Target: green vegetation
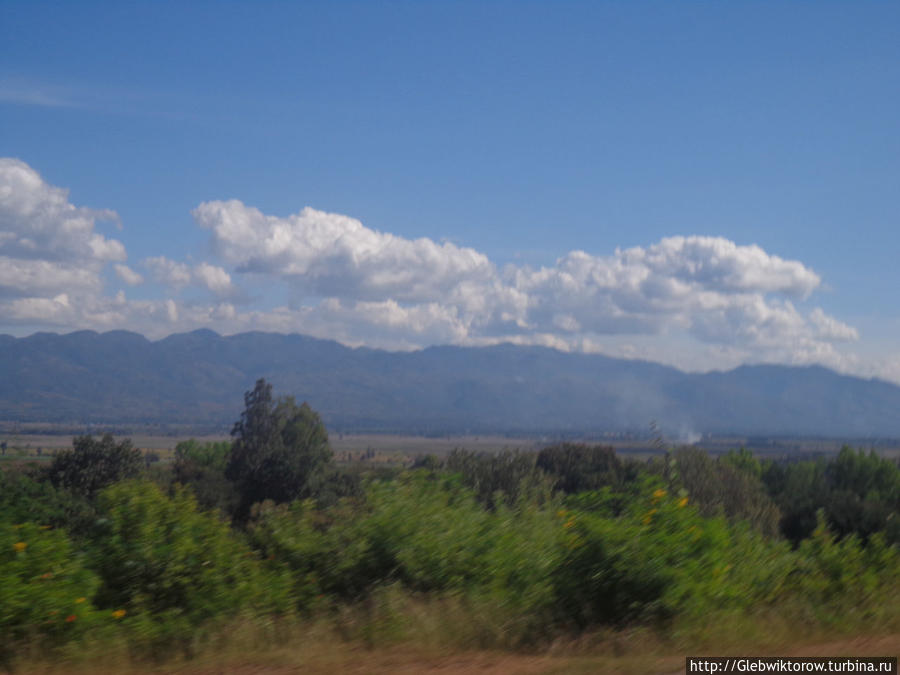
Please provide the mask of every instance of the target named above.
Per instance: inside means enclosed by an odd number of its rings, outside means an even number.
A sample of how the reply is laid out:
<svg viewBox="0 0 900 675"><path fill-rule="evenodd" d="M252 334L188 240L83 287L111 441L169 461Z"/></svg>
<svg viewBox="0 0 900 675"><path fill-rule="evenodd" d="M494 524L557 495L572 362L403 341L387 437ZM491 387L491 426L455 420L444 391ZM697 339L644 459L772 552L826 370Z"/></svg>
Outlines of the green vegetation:
<svg viewBox="0 0 900 675"><path fill-rule="evenodd" d="M348 475L334 464L325 428L315 411L288 398L276 399L263 380L249 393L231 443L180 443L168 468L147 467L128 441L80 437L48 466L7 469L0 477L0 657L11 668L23 654L62 659L93 644L112 645L140 660L150 654L186 658L232 637L236 627L277 643L291 626L329 627L341 639L383 645L416 640L456 647L536 649L597 631L646 630L663 640L702 635L711 626L749 626L764 636L771 626L790 625L822 635L900 628L900 466L875 455L846 449L830 461L762 462L742 449L716 459L694 449L679 450L645 463L621 460L611 448L565 443L533 453L508 452L486 455L459 450L442 459L422 458L408 471Z"/></svg>
<svg viewBox="0 0 900 675"><path fill-rule="evenodd" d="M73 449L57 454L48 471L48 479L55 486L85 497L92 497L101 489L120 481L136 477L143 467L144 463L139 450L132 447L130 440L126 440L116 443L112 435L106 434L102 439L97 440L90 436L76 437L73 441Z"/></svg>
<svg viewBox="0 0 900 675"><path fill-rule="evenodd" d="M239 500L237 514L240 518L245 518L253 504L267 500L281 503L313 495L324 481L325 472L333 459L327 432L318 414L305 403L298 406L291 396L273 400L271 385L261 378L253 390L245 395L245 409L232 432L234 440L224 475L238 486Z"/></svg>

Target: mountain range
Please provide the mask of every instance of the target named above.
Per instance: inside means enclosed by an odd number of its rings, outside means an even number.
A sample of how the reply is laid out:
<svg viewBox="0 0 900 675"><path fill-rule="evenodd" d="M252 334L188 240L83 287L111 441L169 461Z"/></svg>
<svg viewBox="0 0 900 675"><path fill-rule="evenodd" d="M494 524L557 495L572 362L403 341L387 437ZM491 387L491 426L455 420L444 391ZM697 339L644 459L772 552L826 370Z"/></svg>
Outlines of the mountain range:
<svg viewBox="0 0 900 675"><path fill-rule="evenodd" d="M819 366L797 367L774 365L743 366L727 372L691 373L649 362L507 344L489 347L434 347L412 352L392 352L344 345L301 335L252 332L224 337L205 329L152 341L136 333L80 331L64 335L40 332L22 339L0 334L0 421L124 425L171 424L229 428L243 410L243 394L262 376L273 384L276 394L289 394L309 403L333 430L390 432L410 434L459 433L592 433L608 431L647 431L652 421L674 438L704 433L785 434L867 438L900 436L900 387L885 381L842 375Z"/></svg>

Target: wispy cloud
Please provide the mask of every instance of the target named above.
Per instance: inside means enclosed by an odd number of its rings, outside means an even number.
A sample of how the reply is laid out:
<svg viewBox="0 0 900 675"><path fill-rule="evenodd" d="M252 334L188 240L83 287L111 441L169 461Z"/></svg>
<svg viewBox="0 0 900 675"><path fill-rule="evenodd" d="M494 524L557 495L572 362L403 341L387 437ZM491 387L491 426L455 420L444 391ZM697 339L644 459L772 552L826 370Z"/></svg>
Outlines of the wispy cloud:
<svg viewBox="0 0 900 675"><path fill-rule="evenodd" d="M0 80L0 103L19 105L59 108L74 108L83 106L76 98L72 88L31 82L11 80Z"/></svg>

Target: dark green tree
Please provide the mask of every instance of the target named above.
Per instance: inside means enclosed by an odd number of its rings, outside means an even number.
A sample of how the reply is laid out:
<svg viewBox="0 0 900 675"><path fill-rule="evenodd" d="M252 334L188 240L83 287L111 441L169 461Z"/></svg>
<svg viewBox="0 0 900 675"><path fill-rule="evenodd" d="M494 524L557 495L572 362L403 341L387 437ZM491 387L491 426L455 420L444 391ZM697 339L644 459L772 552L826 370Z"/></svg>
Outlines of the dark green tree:
<svg viewBox="0 0 900 675"><path fill-rule="evenodd" d="M73 442L73 449L63 451L57 454L48 470L49 479L55 487L66 489L77 495L91 498L100 490L114 483L138 476L143 468L144 462L140 451L132 446L130 439L125 439L117 443L111 434L107 434L98 440L89 435L74 437Z"/></svg>
<svg viewBox="0 0 900 675"><path fill-rule="evenodd" d="M830 489L824 501L828 525L838 536L846 536L855 533L864 540L877 531L887 530L889 541L895 541L898 533L897 523L893 522L900 517L900 470L894 462L878 456L875 452L854 451L851 447L844 446L837 457L830 462L824 472Z"/></svg>
<svg viewBox="0 0 900 675"><path fill-rule="evenodd" d="M623 482L634 479L637 474L637 467L621 461L611 446L597 445L591 446L581 443L563 442L543 449L537 455L536 466L554 478L554 489L570 494L607 487L621 486Z"/></svg>
<svg viewBox="0 0 900 675"><path fill-rule="evenodd" d="M817 525L817 511L823 507L828 488L825 473L825 461L817 460L772 462L763 472L762 480L768 492L779 508L782 514L780 525L781 533L795 545L812 535Z"/></svg>
<svg viewBox="0 0 900 675"><path fill-rule="evenodd" d="M497 496L509 506L514 505L525 496L540 500L545 487L550 488L550 480L535 467L535 454L506 450L496 454L478 453L462 449L454 449L445 460L445 467L449 472L461 474L462 483L471 489L480 503L490 509L497 508Z"/></svg>
<svg viewBox="0 0 900 675"><path fill-rule="evenodd" d="M778 533L781 514L777 506L767 493L761 479L757 476L750 453L733 455L724 459L714 460L704 451L691 447L679 449L674 455L678 473L678 482L686 491L692 503L699 508L701 514L710 517L721 513L733 521L746 521L763 534L773 536Z"/></svg>
<svg viewBox="0 0 900 675"><path fill-rule="evenodd" d="M246 519L253 504L267 499L280 503L314 496L328 475L332 462L332 454L326 429L319 416L306 402L298 406L293 397L273 398L271 385L260 378L253 389L245 394L245 409L232 431L233 445L225 476L236 484L239 495L236 517L240 520Z"/></svg>

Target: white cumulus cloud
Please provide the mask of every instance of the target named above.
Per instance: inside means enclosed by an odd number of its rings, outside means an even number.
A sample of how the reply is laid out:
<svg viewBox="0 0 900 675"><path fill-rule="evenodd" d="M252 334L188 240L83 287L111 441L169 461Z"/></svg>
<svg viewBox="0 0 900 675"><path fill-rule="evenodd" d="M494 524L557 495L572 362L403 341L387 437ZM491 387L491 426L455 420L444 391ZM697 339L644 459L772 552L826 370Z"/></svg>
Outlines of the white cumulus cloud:
<svg viewBox="0 0 900 675"><path fill-rule="evenodd" d="M34 169L18 159L0 157L0 314L11 324L29 317L54 323L62 321L72 315L79 299L101 293L103 286L101 275L104 266L111 262L126 260L125 246L117 240L108 238L94 230L98 220L119 221L114 211L92 209L75 206L68 201L68 191L48 184Z"/></svg>
<svg viewBox="0 0 900 675"><path fill-rule="evenodd" d="M460 248L451 243L439 244L427 238L412 240L369 229L356 219L347 216L304 208L300 213L284 218L269 216L236 200L204 202L192 212L198 224L211 231L215 249L226 261L244 271L274 275L289 279L324 296L374 301L391 299L413 302L437 301L460 283L491 279L495 274L494 267L486 256L470 248Z"/></svg>
<svg viewBox="0 0 900 675"><path fill-rule="evenodd" d="M68 200L68 191L47 184L35 170L20 160L0 157L0 253L17 258L64 261L94 264L110 261L123 261L126 257L124 245L93 231L97 220L119 220L115 212L73 206Z"/></svg>
<svg viewBox="0 0 900 675"><path fill-rule="evenodd" d="M159 255L145 258L139 265L149 278L167 288L164 298L133 300L120 291L110 296L104 287L103 270L110 265L121 283L132 287L144 283L144 275L127 265L124 244L95 230L98 221L117 220L116 213L71 205L67 190L47 184L35 170L17 159L0 159L0 328L16 325L98 329L127 328L155 337L206 326L226 334L248 330L299 332L356 345L409 349L438 344L482 345L506 341L620 355L644 356L694 368L731 366L746 362L821 363L846 371L865 372L868 366L846 348L860 338L857 329L807 302L822 285L821 276L801 261L785 259L754 244L741 244L722 237L678 236L601 255L576 250L543 267L508 265L500 270L482 251L426 238L411 239L371 229L353 217L306 208L289 217L270 216L237 200L202 202L192 213L197 224L209 232L215 259L197 263ZM209 291L209 295L180 294L188 287Z"/></svg>

